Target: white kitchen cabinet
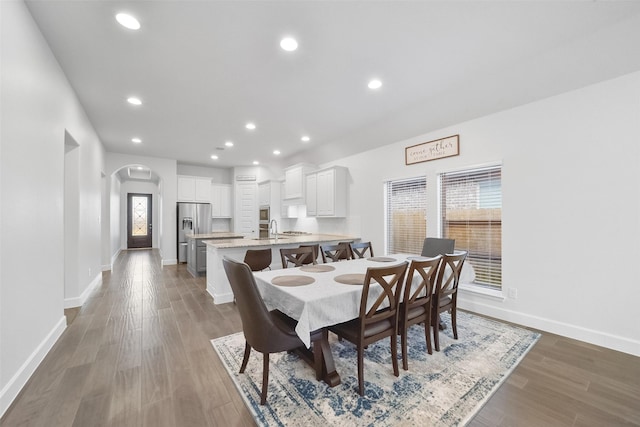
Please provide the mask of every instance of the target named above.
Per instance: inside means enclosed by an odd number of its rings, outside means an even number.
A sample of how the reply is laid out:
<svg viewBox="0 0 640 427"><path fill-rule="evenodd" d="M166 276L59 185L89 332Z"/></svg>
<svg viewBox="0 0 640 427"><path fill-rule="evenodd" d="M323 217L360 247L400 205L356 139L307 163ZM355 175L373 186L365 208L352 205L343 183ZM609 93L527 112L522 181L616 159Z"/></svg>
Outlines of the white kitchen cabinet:
<svg viewBox="0 0 640 427"><path fill-rule="evenodd" d="M211 180L210 178L187 176L177 176L177 201L182 202L197 202L208 203L210 202Z"/></svg>
<svg viewBox="0 0 640 427"><path fill-rule="evenodd" d="M212 214L211 212L212 217L223 218L229 218L232 216L231 191L231 186L224 184L211 184L211 194Z"/></svg>
<svg viewBox="0 0 640 427"><path fill-rule="evenodd" d="M328 217L346 217L347 195L347 168L336 166L308 174L306 182L312 189L307 188L308 191L306 200L307 208L307 216Z"/></svg>
<svg viewBox="0 0 640 427"><path fill-rule="evenodd" d="M268 182L263 182L258 184L258 197L260 206L271 206L271 181L266 181Z"/></svg>
<svg viewBox="0 0 640 427"><path fill-rule="evenodd" d="M283 199L303 199L305 198L306 174L315 169L314 165L306 164L299 164L285 169L285 182Z"/></svg>
<svg viewBox="0 0 640 427"><path fill-rule="evenodd" d="M313 173L306 176L306 210L307 216L317 216L317 173Z"/></svg>

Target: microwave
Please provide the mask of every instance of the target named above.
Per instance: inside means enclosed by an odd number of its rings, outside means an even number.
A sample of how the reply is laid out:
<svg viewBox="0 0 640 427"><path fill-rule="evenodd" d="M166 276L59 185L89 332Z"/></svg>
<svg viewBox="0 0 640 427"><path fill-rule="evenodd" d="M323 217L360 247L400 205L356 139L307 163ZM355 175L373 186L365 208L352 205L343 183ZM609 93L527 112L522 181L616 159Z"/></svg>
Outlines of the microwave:
<svg viewBox="0 0 640 427"><path fill-rule="evenodd" d="M270 218L270 210L269 206L261 206L259 209L259 221L262 223L267 223L268 225Z"/></svg>

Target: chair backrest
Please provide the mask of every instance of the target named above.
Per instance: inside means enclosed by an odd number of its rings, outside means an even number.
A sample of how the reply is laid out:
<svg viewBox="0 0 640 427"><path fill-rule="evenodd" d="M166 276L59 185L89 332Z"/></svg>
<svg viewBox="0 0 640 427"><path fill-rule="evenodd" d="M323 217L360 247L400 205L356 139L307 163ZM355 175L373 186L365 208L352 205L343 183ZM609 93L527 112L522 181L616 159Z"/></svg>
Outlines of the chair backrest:
<svg viewBox="0 0 640 427"><path fill-rule="evenodd" d="M343 260L351 260L349 244L348 242L342 242L334 245L320 245L320 250L322 255L323 263L331 262L335 262Z"/></svg>
<svg viewBox="0 0 640 427"><path fill-rule="evenodd" d="M274 323L270 314L258 290L253 273L248 265L244 263L236 261L224 255L223 260L223 266L235 297L237 307L241 317L244 335L246 340L251 347L262 353L269 352L271 347L279 340L280 336L285 334Z"/></svg>
<svg viewBox="0 0 640 427"><path fill-rule="evenodd" d="M372 257L374 256L372 247L371 242L361 242L357 243L350 243L351 254L353 259L364 258L367 256L367 252L369 252L368 256Z"/></svg>
<svg viewBox="0 0 640 427"><path fill-rule="evenodd" d="M424 257L434 257L440 255L450 254L454 252L455 244L455 239L431 238L425 238L421 255Z"/></svg>
<svg viewBox="0 0 640 427"><path fill-rule="evenodd" d="M397 312L399 305L401 294L408 263L404 262L396 266L388 267L371 267L367 269L364 281L359 314L361 330L362 334L367 324L377 322L389 318L395 317L396 327L397 329ZM383 289L379 296L371 304L368 300L372 282L375 282Z"/></svg>
<svg viewBox="0 0 640 427"><path fill-rule="evenodd" d="M457 296L457 292L460 275L464 262L467 256L467 252L463 251L458 253L443 255L442 264L440 267L434 291L434 294L439 298L450 296L453 298Z"/></svg>
<svg viewBox="0 0 640 427"><path fill-rule="evenodd" d="M408 272L402 300L406 314L412 306L421 305L430 301L433 294L435 284L443 257L439 254L438 256L422 260L412 260ZM416 272L419 276L420 283L416 286L412 286Z"/></svg>
<svg viewBox="0 0 640 427"><path fill-rule="evenodd" d="M272 253L271 249L263 249L251 250L247 250L244 259L244 263L248 264L252 271L261 271L269 267L272 261Z"/></svg>
<svg viewBox="0 0 640 427"><path fill-rule="evenodd" d="M280 249L281 259L283 268L288 268L290 263L297 267L307 264L317 264L314 257L314 251L312 246L306 246L308 247L288 248L284 248Z"/></svg>
<svg viewBox="0 0 640 427"><path fill-rule="evenodd" d="M319 253L319 244L313 244L311 245L301 245L298 247L312 247L313 249L313 257L312 259L308 259L308 257L304 257L303 264L317 264L317 260Z"/></svg>

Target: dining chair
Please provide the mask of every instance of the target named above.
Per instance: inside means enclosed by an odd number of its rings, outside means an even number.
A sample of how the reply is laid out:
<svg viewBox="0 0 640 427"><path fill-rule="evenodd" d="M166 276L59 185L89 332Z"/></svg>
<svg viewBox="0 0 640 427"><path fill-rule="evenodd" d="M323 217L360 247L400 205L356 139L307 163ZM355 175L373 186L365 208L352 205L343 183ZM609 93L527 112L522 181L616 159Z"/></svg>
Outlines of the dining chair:
<svg viewBox="0 0 640 427"><path fill-rule="evenodd" d="M434 343L436 351L440 351L439 342L439 328L435 327L438 321L438 317L440 313L447 311L451 312L451 321L454 339L458 339L456 318L457 308L458 285L461 271L468 252L464 251L456 253L444 255L439 270L434 290L432 301L432 319L434 338Z"/></svg>
<svg viewBox="0 0 640 427"><path fill-rule="evenodd" d="M345 242L340 242L337 244L342 245L346 245L347 249L347 251L346 255L342 255L340 259L343 260L347 260L354 259L353 252L352 254L350 246L353 242L354 244L354 241L343 241Z"/></svg>
<svg viewBox="0 0 640 427"><path fill-rule="evenodd" d="M423 244L423 248L420 256L427 257L434 257L440 255L450 254L454 252L455 244L455 239L435 238L425 238Z"/></svg>
<svg viewBox="0 0 640 427"><path fill-rule="evenodd" d="M356 345L358 357L358 393L364 397L363 358L364 350L367 346L386 337L390 337L391 343L391 357L394 375L399 376L397 353L397 329L399 300L400 298L408 263L404 262L400 265L389 267L372 267L368 268L365 276L359 310L359 317L350 321L333 326L328 329L340 337ZM381 290L379 296L372 294L372 301L369 301L372 281L376 290Z"/></svg>
<svg viewBox="0 0 640 427"><path fill-rule="evenodd" d="M223 265L235 297L242 324L245 341L245 349L243 359L239 373L244 373L249 359L251 348L263 354L263 375L261 397L261 405L265 405L267 395L269 371L269 354L293 350L304 345L295 332L295 321L277 310L268 311L258 290L253 273L248 265L223 256Z"/></svg>
<svg viewBox="0 0 640 427"><path fill-rule="evenodd" d="M350 254L349 243L345 242L332 245L320 245L320 251L322 255L323 263L332 262L336 262L344 260L350 260L351 258Z"/></svg>
<svg viewBox="0 0 640 427"><path fill-rule="evenodd" d="M401 337L403 369L408 371L408 350L407 346L408 332L409 327L416 324L424 323L424 330L427 350L428 354L432 354L431 333L431 317L432 299L435 282L442 259L441 254L435 257L422 260L412 260L408 272L399 311L398 331ZM414 276L419 275L415 280L419 280L418 286L413 286Z"/></svg>
<svg viewBox="0 0 640 427"><path fill-rule="evenodd" d="M250 267L252 271L261 271L269 268L272 261L272 252L270 248L265 249L247 250L244 258L244 262Z"/></svg>
<svg viewBox="0 0 640 427"><path fill-rule="evenodd" d="M351 254L353 259L364 258L366 257L367 252L369 252L368 256L372 257L374 256L372 247L371 242L363 242L355 243L355 242L350 244L350 248Z"/></svg>
<svg viewBox="0 0 640 427"><path fill-rule="evenodd" d="M301 245L298 247L312 247L313 249L313 258L309 260L307 256L303 261L303 264L311 264L315 262L317 265L317 260L319 253L319 244L313 244L309 245Z"/></svg>
<svg viewBox="0 0 640 427"><path fill-rule="evenodd" d="M288 248L284 248L280 249L281 259L283 268L288 268L289 264L293 264L295 268L302 266L306 264L318 264L313 257L314 253L313 247L307 246L308 247Z"/></svg>

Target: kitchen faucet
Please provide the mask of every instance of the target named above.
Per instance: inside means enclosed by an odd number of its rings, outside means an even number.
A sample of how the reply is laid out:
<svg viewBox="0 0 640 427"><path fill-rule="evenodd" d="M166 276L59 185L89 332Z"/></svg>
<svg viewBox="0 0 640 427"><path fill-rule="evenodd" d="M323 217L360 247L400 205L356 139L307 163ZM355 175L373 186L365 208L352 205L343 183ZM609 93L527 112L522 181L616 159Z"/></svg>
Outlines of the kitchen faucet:
<svg viewBox="0 0 640 427"><path fill-rule="evenodd" d="M274 219L273 218L270 222L270 228L272 232L275 236L276 241L278 237L277 221ZM275 230L275 232L272 231Z"/></svg>

